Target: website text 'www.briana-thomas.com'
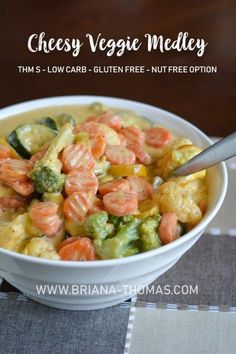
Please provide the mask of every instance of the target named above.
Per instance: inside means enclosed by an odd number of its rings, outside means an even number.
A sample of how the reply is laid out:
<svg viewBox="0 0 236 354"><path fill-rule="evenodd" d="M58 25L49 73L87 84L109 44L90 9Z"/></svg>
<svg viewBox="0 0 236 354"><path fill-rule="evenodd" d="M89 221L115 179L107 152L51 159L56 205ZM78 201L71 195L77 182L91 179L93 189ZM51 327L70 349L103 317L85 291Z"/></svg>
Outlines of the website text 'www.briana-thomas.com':
<svg viewBox="0 0 236 354"><path fill-rule="evenodd" d="M55 295L59 296L68 295L74 296L78 295L89 295L93 296L98 295L112 295L120 293L124 293L128 295L136 294L169 295L198 295L198 285L186 284L178 285L180 284L172 285L167 284L163 285L157 285L143 286L137 285L133 286L129 285L121 284L117 286L111 285L98 285L76 284L35 284L37 295Z"/></svg>

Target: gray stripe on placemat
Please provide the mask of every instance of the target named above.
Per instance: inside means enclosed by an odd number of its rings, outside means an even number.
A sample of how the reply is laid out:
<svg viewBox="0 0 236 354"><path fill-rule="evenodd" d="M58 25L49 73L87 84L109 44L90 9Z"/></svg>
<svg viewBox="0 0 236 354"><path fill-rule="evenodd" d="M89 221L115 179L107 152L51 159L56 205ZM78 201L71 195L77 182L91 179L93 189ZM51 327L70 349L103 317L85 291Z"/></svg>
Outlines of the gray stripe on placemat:
<svg viewBox="0 0 236 354"><path fill-rule="evenodd" d="M222 235L219 237L205 234L200 239L178 262L178 263L149 286L149 290L153 284L155 289L159 289L159 292L150 293L146 292L138 295L138 301L142 301L152 303L194 304L197 305L204 304L213 306L218 304L236 307L236 238L226 235ZM194 287L198 285L198 294L193 293L184 295L185 294L176 295L172 293L168 295L164 293L164 286L168 284L172 290L175 285L185 285Z"/></svg>
<svg viewBox="0 0 236 354"><path fill-rule="evenodd" d="M0 330L0 353L7 353L16 354L21 353L28 354L57 354L55 353L71 354L75 353L82 354L122 354L124 351L127 327L129 317L130 307L123 308L117 306L101 310L93 311L73 311L59 310L38 304L32 301L19 301L19 294L6 294L6 299L0 299L0 311L1 315Z"/></svg>

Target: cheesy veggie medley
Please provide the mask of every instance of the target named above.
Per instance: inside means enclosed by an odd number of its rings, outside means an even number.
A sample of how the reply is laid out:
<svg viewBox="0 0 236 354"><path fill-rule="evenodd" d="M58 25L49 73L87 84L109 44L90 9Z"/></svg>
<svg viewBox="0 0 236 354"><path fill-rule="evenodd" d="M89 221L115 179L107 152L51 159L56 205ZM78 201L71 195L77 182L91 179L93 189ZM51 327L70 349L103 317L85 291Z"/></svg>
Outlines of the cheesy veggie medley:
<svg viewBox="0 0 236 354"><path fill-rule="evenodd" d="M57 107L36 112L8 119L8 125L14 125L13 130L0 139L0 247L31 256L59 260L87 261L125 257L158 248L180 237L200 221L207 208L207 195L206 170L186 177L175 177L172 171L202 151L186 137L176 136L165 127L152 125L148 120L128 111L111 109L100 103L95 103L90 106L67 107L66 113L61 113Z"/></svg>

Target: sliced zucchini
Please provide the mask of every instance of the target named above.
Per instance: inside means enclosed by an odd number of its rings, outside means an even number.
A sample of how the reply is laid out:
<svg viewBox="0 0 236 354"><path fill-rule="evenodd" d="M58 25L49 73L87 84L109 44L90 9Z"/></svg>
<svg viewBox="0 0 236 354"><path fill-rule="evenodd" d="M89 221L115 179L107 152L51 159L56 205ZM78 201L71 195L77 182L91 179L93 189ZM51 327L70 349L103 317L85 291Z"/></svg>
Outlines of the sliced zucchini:
<svg viewBox="0 0 236 354"><path fill-rule="evenodd" d="M65 124L68 123L72 125L73 126L75 126L76 122L75 118L71 115L66 113L62 113L64 114L61 114L55 117L54 118L58 127L60 128L61 127Z"/></svg>
<svg viewBox="0 0 236 354"><path fill-rule="evenodd" d="M56 132L47 126L41 124L33 123L31 124L25 124L21 125L11 132L7 139L9 144L24 158L30 158L34 154L39 151L40 148L46 143L51 141L55 136Z"/></svg>
<svg viewBox="0 0 236 354"><path fill-rule="evenodd" d="M56 130L57 132L58 128L57 125L54 119L53 119L49 117L46 117L42 119L42 121L41 119L39 123L44 125L47 126L53 130Z"/></svg>

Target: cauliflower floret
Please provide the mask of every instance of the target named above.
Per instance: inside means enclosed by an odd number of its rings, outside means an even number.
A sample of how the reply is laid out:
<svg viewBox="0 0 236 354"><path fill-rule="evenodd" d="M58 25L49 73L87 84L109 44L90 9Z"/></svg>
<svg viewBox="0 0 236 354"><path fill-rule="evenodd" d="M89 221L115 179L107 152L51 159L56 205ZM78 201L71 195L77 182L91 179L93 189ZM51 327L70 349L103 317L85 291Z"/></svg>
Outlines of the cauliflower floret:
<svg viewBox="0 0 236 354"><path fill-rule="evenodd" d="M2 223L0 226L0 247L10 250L13 250L17 252L20 252L25 245L25 243L29 240L31 236L28 235L25 231L25 225L28 217L28 213L25 213L16 217L15 219L9 222Z"/></svg>
<svg viewBox="0 0 236 354"><path fill-rule="evenodd" d="M155 195L155 200L159 206L161 213L170 212L174 212L177 214L179 222L195 225L200 221L202 217L202 213L198 205L201 200L207 200L207 194L205 181L200 179L196 180L189 180L184 177L180 178L174 178L167 182L162 184Z"/></svg>
<svg viewBox="0 0 236 354"><path fill-rule="evenodd" d="M174 178L175 183L179 184L177 185L184 188L187 193L191 195L197 205L200 201L205 200L203 201L207 202L208 196L206 180L201 178L194 178L194 175L197 175L193 174L185 177L180 177Z"/></svg>
<svg viewBox="0 0 236 354"><path fill-rule="evenodd" d="M50 241L46 236L42 237L35 237L30 240L24 249L22 253L26 255L42 258L54 260L60 260L59 256L55 250L53 245Z"/></svg>

